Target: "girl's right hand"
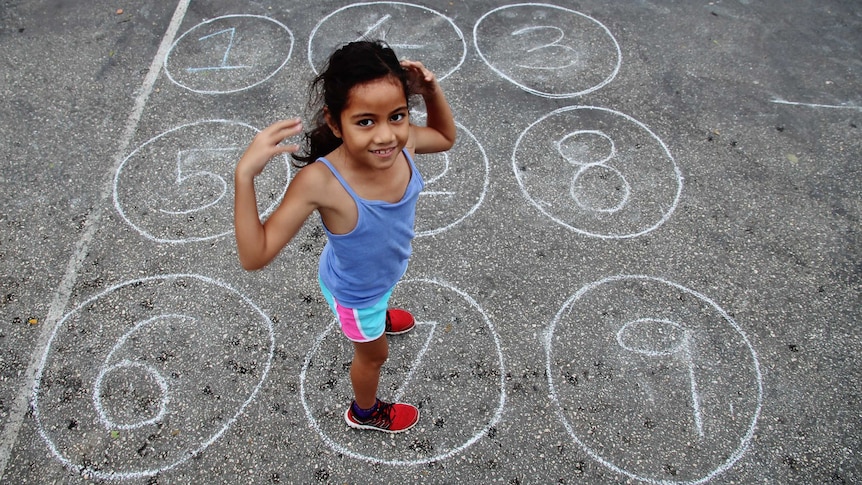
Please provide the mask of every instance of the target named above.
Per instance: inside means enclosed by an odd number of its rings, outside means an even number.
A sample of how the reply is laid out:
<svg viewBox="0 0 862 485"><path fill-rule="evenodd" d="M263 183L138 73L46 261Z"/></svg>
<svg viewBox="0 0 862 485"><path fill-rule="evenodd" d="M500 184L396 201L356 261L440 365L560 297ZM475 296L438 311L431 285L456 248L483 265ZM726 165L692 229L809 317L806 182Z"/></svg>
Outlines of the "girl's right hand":
<svg viewBox="0 0 862 485"><path fill-rule="evenodd" d="M235 175L238 178L253 178L262 172L268 162L277 155L296 152L299 148L296 144L283 145L282 142L286 139L301 133L302 127L300 118L293 118L276 122L264 129L255 136L237 164Z"/></svg>

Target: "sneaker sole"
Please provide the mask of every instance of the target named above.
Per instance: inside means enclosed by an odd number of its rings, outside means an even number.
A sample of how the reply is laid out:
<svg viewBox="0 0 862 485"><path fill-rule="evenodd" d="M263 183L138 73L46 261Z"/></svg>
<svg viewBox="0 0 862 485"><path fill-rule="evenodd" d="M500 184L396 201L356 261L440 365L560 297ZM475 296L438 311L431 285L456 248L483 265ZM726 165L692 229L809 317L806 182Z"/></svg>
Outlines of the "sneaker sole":
<svg viewBox="0 0 862 485"><path fill-rule="evenodd" d="M413 329L415 328L415 323L414 326L412 326L404 330L396 332L392 331L386 331L385 334L388 335L400 335L409 332Z"/></svg>
<svg viewBox="0 0 862 485"><path fill-rule="evenodd" d="M417 418L415 422L409 426L405 428L399 430L395 430L385 429L373 426L368 425L364 425L350 420L349 415L350 410L349 409L345 411L344 418L348 426L355 429L371 430L383 432L391 434L395 434L404 432L409 430L417 424L419 420L419 415L417 410Z"/></svg>

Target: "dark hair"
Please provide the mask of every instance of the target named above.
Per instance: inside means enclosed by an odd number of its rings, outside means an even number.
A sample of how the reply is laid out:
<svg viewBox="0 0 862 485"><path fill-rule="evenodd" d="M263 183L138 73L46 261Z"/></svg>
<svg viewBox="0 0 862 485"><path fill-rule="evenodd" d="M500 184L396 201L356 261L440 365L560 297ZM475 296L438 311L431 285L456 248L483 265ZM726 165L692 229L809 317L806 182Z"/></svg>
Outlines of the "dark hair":
<svg viewBox="0 0 862 485"><path fill-rule="evenodd" d="M336 50L330 57L324 70L313 80L309 89L310 106L316 110L312 123L313 128L304 134L303 154L293 154L294 164L299 167L306 165L331 152L342 144L342 140L334 135L326 122L324 107L333 122L340 126L341 114L348 102L351 89L355 86L389 76L401 83L404 89L405 99L409 100L408 77L393 50L382 40L364 40L349 43Z"/></svg>

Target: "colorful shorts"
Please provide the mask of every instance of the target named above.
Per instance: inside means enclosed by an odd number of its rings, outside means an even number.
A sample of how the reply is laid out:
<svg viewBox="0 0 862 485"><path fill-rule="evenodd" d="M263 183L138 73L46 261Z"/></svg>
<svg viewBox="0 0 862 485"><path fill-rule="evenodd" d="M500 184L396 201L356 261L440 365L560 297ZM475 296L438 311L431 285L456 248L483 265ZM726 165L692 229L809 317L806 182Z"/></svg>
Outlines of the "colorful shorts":
<svg viewBox="0 0 862 485"><path fill-rule="evenodd" d="M386 313L390 297L394 288L389 290L376 304L368 308L356 309L342 306L335 298L319 277L317 278L323 295L340 324L343 333L350 340L356 342L369 342L375 340L384 334Z"/></svg>

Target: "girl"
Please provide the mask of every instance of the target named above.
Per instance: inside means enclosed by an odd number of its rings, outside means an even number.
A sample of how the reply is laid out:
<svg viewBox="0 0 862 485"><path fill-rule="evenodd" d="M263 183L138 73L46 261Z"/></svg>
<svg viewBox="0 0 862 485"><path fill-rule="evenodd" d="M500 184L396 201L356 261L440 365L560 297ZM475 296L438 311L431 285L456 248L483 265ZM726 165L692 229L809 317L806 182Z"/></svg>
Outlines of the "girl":
<svg viewBox="0 0 862 485"><path fill-rule="evenodd" d="M325 69L311 84L319 109L315 117L315 125L305 136L305 154L297 155L298 145L281 145L282 141L303 131L299 118L279 121L257 134L235 167L235 231L240 262L246 270L261 269L294 237L313 210L319 213L328 239L320 259L319 283L324 296L354 348L350 376L355 398L344 414L349 427L394 433L407 430L418 422L418 409L412 405L386 402L376 399L380 370L389 355L386 335L407 332L416 324L408 311L387 308L392 290L406 270L414 231L415 206L424 183L413 161L414 154L446 151L455 143L456 129L450 107L433 74L419 62L398 60L393 51L381 41L360 41L345 45L331 56ZM292 180L278 208L264 224L259 221L253 181L273 156L289 152L303 167ZM426 127L409 123L409 95L422 95L427 111Z"/></svg>

